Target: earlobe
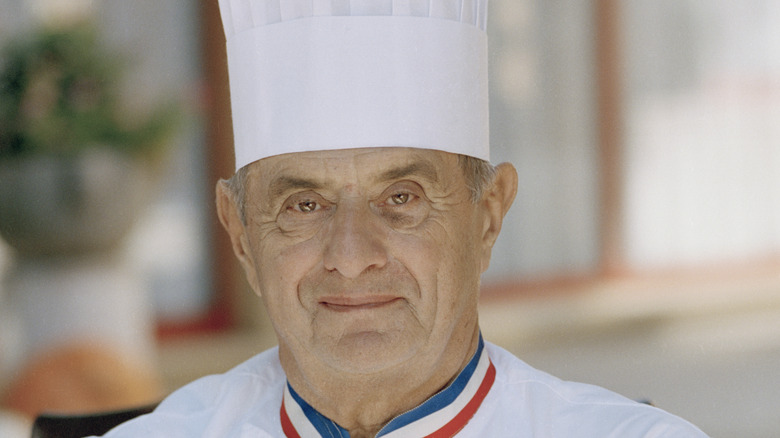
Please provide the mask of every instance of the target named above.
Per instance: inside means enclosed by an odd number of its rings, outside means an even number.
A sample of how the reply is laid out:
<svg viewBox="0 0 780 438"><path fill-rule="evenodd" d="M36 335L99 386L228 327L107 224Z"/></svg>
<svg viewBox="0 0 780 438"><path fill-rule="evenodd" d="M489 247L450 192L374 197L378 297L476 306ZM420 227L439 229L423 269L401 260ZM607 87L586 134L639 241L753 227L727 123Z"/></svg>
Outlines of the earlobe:
<svg viewBox="0 0 780 438"><path fill-rule="evenodd" d="M221 223L229 236L234 253L238 259L245 273L247 280L255 293L259 295L260 291L252 254L250 249L245 225L242 220L236 203L229 189L224 181L217 182L216 193L216 207L218 216Z"/></svg>
<svg viewBox="0 0 780 438"><path fill-rule="evenodd" d="M493 246L500 232L504 218L515 198L517 191L518 177L514 166L509 163L501 163L496 168L497 172L493 183L490 189L485 194L482 201L485 207L485 219L482 237L482 272L488 269Z"/></svg>

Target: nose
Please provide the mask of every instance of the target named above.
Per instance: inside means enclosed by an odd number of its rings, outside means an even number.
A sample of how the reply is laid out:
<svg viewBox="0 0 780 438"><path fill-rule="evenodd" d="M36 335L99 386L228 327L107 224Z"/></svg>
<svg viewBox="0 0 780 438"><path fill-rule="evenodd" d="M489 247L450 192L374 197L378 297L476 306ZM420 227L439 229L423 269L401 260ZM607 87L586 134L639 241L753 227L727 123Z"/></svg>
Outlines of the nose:
<svg viewBox="0 0 780 438"><path fill-rule="evenodd" d="M325 241L323 260L325 267L328 271L337 271L346 278L355 278L365 271L371 268L381 268L387 263L388 257L386 248L385 235L379 220L373 213L368 205L361 205L357 202L339 204L326 231L327 235Z"/></svg>

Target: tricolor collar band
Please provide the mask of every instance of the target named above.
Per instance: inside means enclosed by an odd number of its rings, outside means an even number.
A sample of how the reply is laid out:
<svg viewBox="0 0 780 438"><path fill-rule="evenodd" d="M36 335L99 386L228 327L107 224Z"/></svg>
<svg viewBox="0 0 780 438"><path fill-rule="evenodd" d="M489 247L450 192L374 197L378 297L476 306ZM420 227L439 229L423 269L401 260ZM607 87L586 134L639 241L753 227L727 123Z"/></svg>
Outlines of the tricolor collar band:
<svg viewBox="0 0 780 438"><path fill-rule="evenodd" d="M489 391L495 379L495 368L491 362L480 335L478 349L469 362L448 387L437 393L421 405L391 420L376 436L384 438L415 438L419 437L448 438L458 433L474 415ZM280 415L283 430L287 438L333 437L348 438L349 432L317 411L298 395L288 383L285 388Z"/></svg>

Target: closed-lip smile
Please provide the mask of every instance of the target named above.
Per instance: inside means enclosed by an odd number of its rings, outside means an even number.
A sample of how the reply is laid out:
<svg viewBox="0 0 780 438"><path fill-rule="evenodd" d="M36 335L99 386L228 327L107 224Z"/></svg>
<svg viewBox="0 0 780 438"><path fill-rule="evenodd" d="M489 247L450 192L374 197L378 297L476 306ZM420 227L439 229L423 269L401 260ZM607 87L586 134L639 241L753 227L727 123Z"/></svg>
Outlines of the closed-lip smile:
<svg viewBox="0 0 780 438"><path fill-rule="evenodd" d="M387 305L401 299L396 296L378 296L370 295L368 296L336 296L326 297L320 300L319 304L331 310L338 311L347 311L371 309Z"/></svg>

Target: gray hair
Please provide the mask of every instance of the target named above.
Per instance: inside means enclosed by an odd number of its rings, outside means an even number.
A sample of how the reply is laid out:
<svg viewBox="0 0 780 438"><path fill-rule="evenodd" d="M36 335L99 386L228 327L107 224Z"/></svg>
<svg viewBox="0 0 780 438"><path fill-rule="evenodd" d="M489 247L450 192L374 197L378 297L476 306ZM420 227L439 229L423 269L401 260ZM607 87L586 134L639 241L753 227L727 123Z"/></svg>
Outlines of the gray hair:
<svg viewBox="0 0 780 438"><path fill-rule="evenodd" d="M475 203L481 199L485 191L493 184L496 174L496 168L488 161L466 155L458 154L458 164L465 178L467 187L471 194L471 200ZM233 176L227 179L223 179L219 182L226 186L238 209L242 223L246 224L246 182L248 175L248 170L249 166L244 166L237 171Z"/></svg>

